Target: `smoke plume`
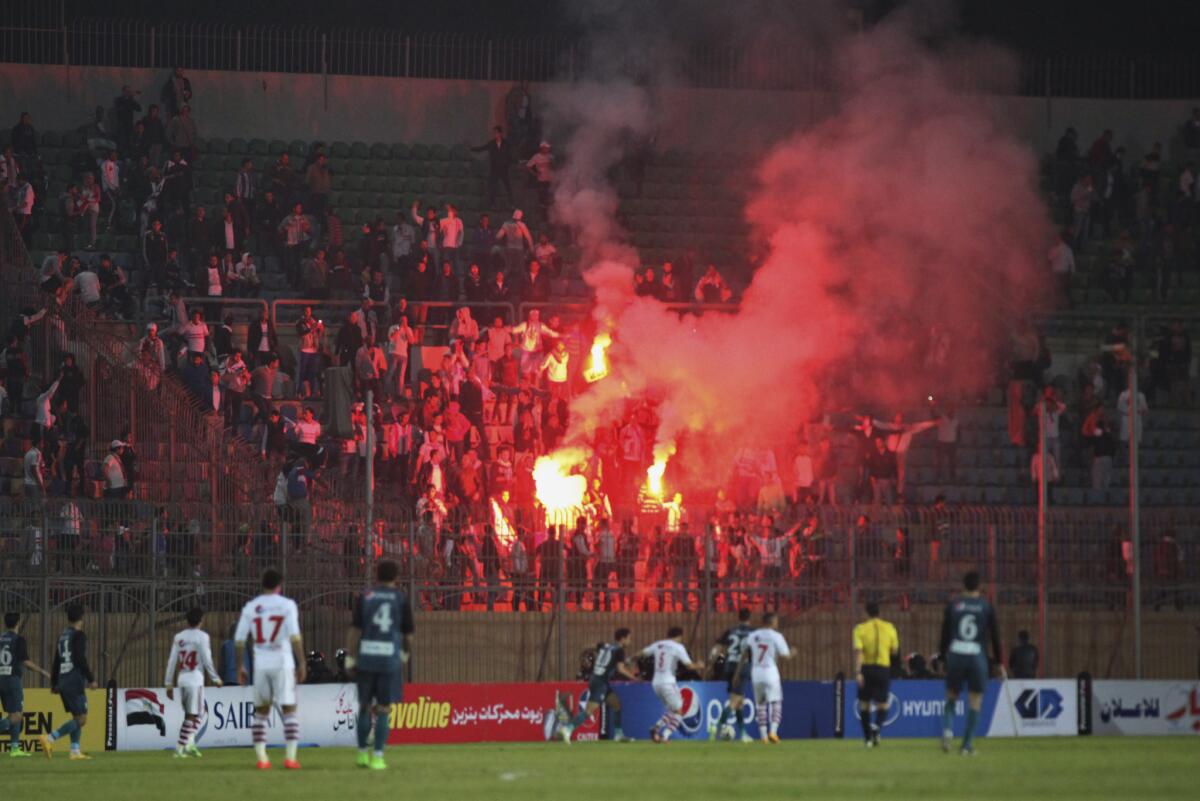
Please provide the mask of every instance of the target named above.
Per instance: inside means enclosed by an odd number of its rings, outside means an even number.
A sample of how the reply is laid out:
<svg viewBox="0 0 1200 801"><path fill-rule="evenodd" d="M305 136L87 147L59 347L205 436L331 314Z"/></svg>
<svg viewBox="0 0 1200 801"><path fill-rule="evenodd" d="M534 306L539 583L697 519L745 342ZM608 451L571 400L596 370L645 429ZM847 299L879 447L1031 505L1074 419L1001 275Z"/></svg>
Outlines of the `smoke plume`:
<svg viewBox="0 0 1200 801"><path fill-rule="evenodd" d="M1043 296L1042 266L1052 230L1036 188L1036 160L981 95L960 90L961 63L946 46L936 55L919 42L903 18L841 41L828 52L836 73L837 109L828 118L777 143L760 161L744 212L754 242L764 244L766 254L744 294L737 315L679 316L653 300L633 297L633 272L638 262L615 219L617 196L606 177L628 135L645 133L656 112L653 91L616 78L564 89L550 101L559 122L569 120L568 162L555 195L560 222L570 225L582 247L584 277L597 296L596 322L614 333L611 376L594 384L574 403L571 439L583 442L590 431L624 412L626 398L646 396L661 400L659 441L687 440L680 457L692 465L690 483L720 483L727 460L741 445L791 445L798 427L818 411L859 410L883 414L914 406L918 399L974 391L993 381L992 364L1019 312ZM991 54L989 74L1000 85L1012 71L1004 54Z"/></svg>

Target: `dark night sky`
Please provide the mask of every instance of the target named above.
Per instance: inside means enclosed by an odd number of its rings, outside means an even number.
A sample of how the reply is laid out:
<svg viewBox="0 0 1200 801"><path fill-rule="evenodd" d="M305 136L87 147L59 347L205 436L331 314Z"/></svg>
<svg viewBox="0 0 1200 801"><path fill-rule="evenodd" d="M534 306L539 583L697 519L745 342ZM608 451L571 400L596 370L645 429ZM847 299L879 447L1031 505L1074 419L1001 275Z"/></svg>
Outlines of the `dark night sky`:
<svg viewBox="0 0 1200 801"><path fill-rule="evenodd" d="M285 0L64 0L68 17L82 16L185 20L231 23L352 27L383 27L413 31L516 34L578 33L572 22L575 0ZM968 34L996 40L1020 49L1046 54L1072 52L1127 54L1157 52L1195 53L1200 36L1200 4L1194 0L978 0L947 0L957 11L960 28ZM894 0L853 0L866 11L867 20L878 19L900 4ZM803 0L742 0L771 3L803 15ZM649 14L656 5L677 0L639 0ZM59 5L53 0L41 7Z"/></svg>

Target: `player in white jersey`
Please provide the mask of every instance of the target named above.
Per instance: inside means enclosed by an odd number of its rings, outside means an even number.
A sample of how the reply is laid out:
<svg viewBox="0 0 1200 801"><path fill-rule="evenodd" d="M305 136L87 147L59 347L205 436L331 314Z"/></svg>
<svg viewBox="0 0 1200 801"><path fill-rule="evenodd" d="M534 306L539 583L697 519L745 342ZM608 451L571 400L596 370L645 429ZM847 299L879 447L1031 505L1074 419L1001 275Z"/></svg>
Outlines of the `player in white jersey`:
<svg viewBox="0 0 1200 801"><path fill-rule="evenodd" d="M744 658L750 662L752 684L755 696L756 712L761 741L765 743L779 743L778 730L782 717L783 694L777 660L790 658L792 654L784 638L778 631L778 615L769 611L763 617L763 626L748 635Z"/></svg>
<svg viewBox="0 0 1200 801"><path fill-rule="evenodd" d="M239 683L246 684L244 653L247 637L251 638L254 650L253 699L255 710L252 732L258 770L271 768L266 749L266 731L272 707L279 706L283 722L286 748L284 767L288 769L300 769L297 754L299 731L296 698L296 685L303 683L306 677L306 669L297 604L279 593L282 577L278 570L267 569L262 576L262 593L244 606L235 633Z"/></svg>
<svg viewBox="0 0 1200 801"><path fill-rule="evenodd" d="M655 723L650 732L651 739L656 742L666 742L679 727L681 722L682 700L676 681L676 669L681 665L689 669L698 671L703 669L703 662L692 662L686 648L682 645L683 629L679 627L671 627L667 634L667 638L653 643L642 651L643 655L651 657L654 661L653 690L666 708L664 715Z"/></svg>
<svg viewBox="0 0 1200 801"><path fill-rule="evenodd" d="M200 757L201 753L195 745L195 737L204 713L203 693L206 673L215 686L222 687L222 682L214 667L209 636L202 628L205 611L197 606L188 611L186 617L189 627L181 631L174 637L165 675L165 686L168 699L174 700L174 687L179 687L184 716L174 754L175 758Z"/></svg>

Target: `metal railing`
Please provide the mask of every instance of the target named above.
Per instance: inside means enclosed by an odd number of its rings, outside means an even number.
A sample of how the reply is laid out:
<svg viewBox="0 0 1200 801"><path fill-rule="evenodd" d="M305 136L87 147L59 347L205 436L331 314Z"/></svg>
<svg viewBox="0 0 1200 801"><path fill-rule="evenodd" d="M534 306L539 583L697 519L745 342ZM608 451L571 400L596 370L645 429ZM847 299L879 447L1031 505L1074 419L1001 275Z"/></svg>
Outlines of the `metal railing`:
<svg viewBox="0 0 1200 801"><path fill-rule="evenodd" d="M375 29L327 29L308 26L261 26L195 22L159 22L129 19L68 18L63 14L18 14L0 30L0 59L4 62L185 69L513 81L574 80L587 74L592 57L588 41L553 35L516 37L475 34L434 34ZM1023 53L1017 60L1017 92L1031 97L1185 98L1200 95L1200 58L1191 53L1130 56L1104 54L1042 56ZM793 47L791 42L754 46L727 44L696 45L684 51L674 77L694 86L708 88L830 91L835 88L833 60L815 49ZM978 62L964 61L953 76L965 91L986 91L994 79L990 60L982 56ZM625 71L638 74L632 55Z"/></svg>
<svg viewBox="0 0 1200 801"><path fill-rule="evenodd" d="M329 653L341 645L351 596L364 585L375 561L386 557L401 563L401 583L416 605L423 649L414 676L426 681L509 681L571 677L574 655L619 625L631 625L642 643L659 636L667 621L683 624L692 653L703 653L740 607L779 610L789 639L808 643L794 677L828 678L850 657L842 641L866 601L875 599L901 628L905 651L935 652L941 607L967 569L980 570L987 594L996 602L1005 638L1036 620L1038 591L1044 592L1052 640L1043 646L1043 670L1073 672L1082 657L1097 675L1126 676L1133 670L1127 616L1138 601L1151 619L1143 645L1154 675L1191 670L1190 652L1178 647L1200 600L1200 514L1195 510L1154 510L1144 514L1142 597L1132 594L1132 553L1121 509L1054 510L1048 519L1046 573L1036 571L1037 525L1034 510L1009 508L817 508L815 524L766 534L750 523L744 539L734 525L697 524L694 529L655 534L662 521L631 513L636 532L625 533L620 512L611 553L594 527L588 529L588 555L574 548L572 535L555 540L531 509L512 517L530 525L501 535L494 552L484 545L479 515L451 518L439 526L419 525L404 505L380 504L369 537L363 508L315 501L309 511L243 503L215 509L208 505L54 500L0 505L0 600L6 609L31 613L38 622L26 626L35 655L49 647L62 605L77 598L102 619L96 630L102 677L129 683L153 682L184 611L197 603L210 610L210 629L219 636L254 590L257 575L266 565L283 567L287 591L301 603L306 642Z"/></svg>
<svg viewBox="0 0 1200 801"><path fill-rule="evenodd" d="M0 273L6 286L2 310L6 322L22 307L50 307L44 321L32 331L28 341L32 376L46 387L54 381L63 353L73 353L87 380L80 394L80 409L89 425L94 457L107 452L106 443L123 438L128 430L142 458L163 462L167 475L151 475L143 486L155 489L147 498L175 501L187 488L214 506L264 497L275 483L271 467L252 457L250 449L226 437L215 416L203 409L198 399L172 378L136 366L136 336L131 328L123 335L108 321L102 320L73 294L59 305L38 289L36 273L10 214L0 212ZM176 469L189 464L209 465L203 486L176 480Z"/></svg>

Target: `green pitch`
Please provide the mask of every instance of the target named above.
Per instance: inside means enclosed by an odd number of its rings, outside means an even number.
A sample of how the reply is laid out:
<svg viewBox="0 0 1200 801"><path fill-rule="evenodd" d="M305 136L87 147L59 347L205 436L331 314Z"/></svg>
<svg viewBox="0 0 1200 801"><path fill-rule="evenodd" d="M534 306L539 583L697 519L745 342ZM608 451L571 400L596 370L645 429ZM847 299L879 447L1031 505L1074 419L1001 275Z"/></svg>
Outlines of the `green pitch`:
<svg viewBox="0 0 1200 801"><path fill-rule="evenodd" d="M65 750L49 762L40 756L19 761L0 756L0 796L16 801L73 797L87 801L127 801L132 798L279 801L306 799L365 801L372 799L569 801L678 798L690 801L797 798L896 801L1064 799L1162 799L1194 797L1199 750L1196 738L1054 738L1039 740L980 740L975 758L942 754L934 741L894 740L869 753L856 741L793 741L774 746L733 743L597 743L394 747L387 752L388 771L372 772L355 768L353 750L302 749L300 772L283 771L281 751L272 749L273 770L254 771L251 750L208 750L201 759L173 760L168 753L96 753L92 762L68 762Z"/></svg>

